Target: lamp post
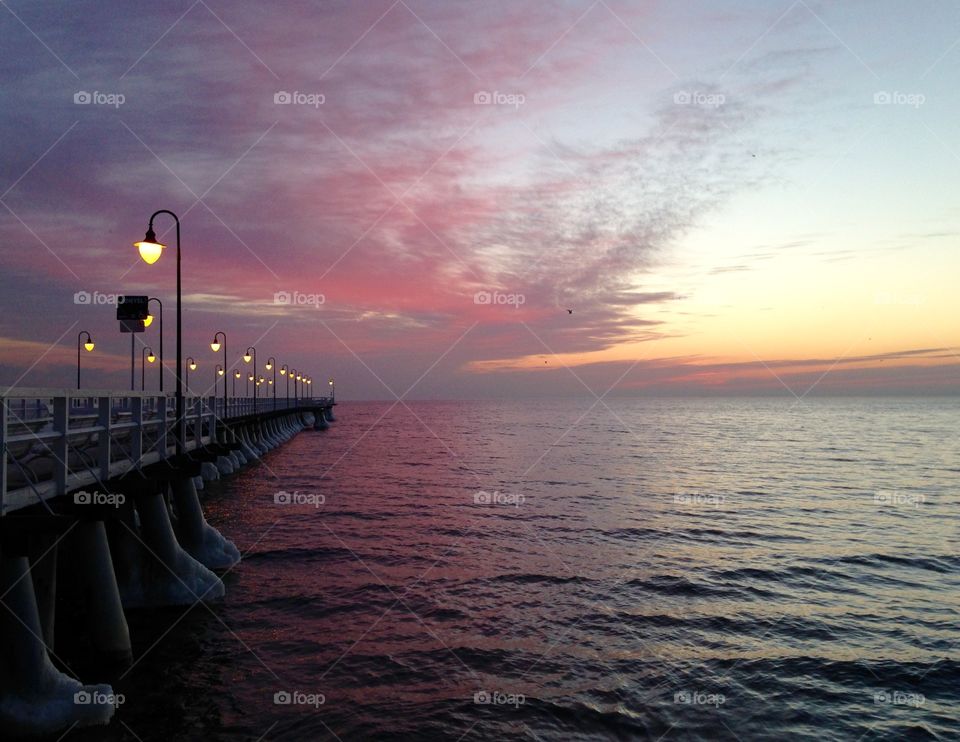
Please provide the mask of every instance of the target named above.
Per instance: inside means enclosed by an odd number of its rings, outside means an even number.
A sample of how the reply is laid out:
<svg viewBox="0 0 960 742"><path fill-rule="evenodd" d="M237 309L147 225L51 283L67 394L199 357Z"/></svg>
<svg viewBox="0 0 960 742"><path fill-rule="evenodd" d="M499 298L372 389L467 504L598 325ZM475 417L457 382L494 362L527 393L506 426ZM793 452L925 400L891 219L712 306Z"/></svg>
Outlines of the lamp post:
<svg viewBox="0 0 960 742"><path fill-rule="evenodd" d="M330 389L330 395L331 402L335 402L335 385L334 378L331 377L328 382Z"/></svg>
<svg viewBox="0 0 960 742"><path fill-rule="evenodd" d="M93 352L95 345L89 332L85 331L79 331L77 339L77 389L80 390L80 377L81 337L85 335L87 340L82 345L87 352Z"/></svg>
<svg viewBox="0 0 960 742"><path fill-rule="evenodd" d="M273 409L276 410L276 387L275 383L276 377L276 359L271 356L267 361L265 365L267 371L273 370L273 379L270 383L273 387Z"/></svg>
<svg viewBox="0 0 960 742"><path fill-rule="evenodd" d="M158 390L162 393L164 385L164 361L163 338L163 309L161 299L151 296L148 300L148 307L151 302L156 302L159 308L158 317L159 343L159 359L160 363L159 370L160 381ZM149 314L144 321L144 328L149 327L153 321L153 315Z"/></svg>
<svg viewBox="0 0 960 742"><path fill-rule="evenodd" d="M252 358L254 372L256 372L257 367L256 354L256 348L250 345L245 352L243 358L246 363L250 363ZM256 413L257 401L257 389L255 384L254 389L254 410Z"/></svg>
<svg viewBox="0 0 960 742"><path fill-rule="evenodd" d="M289 383L289 379L296 379L299 375L296 369L290 368L288 378L288 385ZM298 406L297 401L297 393L296 380L295 382L294 390L295 392L295 407Z"/></svg>
<svg viewBox="0 0 960 742"><path fill-rule="evenodd" d="M287 376L287 365L282 365L280 371L281 377L286 379L286 407L289 407L289 380Z"/></svg>
<svg viewBox="0 0 960 742"><path fill-rule="evenodd" d="M246 390L246 396L249 397L249 383L254 380L254 377L252 373L248 373L247 377Z"/></svg>
<svg viewBox="0 0 960 742"><path fill-rule="evenodd" d="M148 347L143 347L141 353L141 391L145 391L145 363L147 362L154 363L157 357L153 354L152 348Z"/></svg>
<svg viewBox="0 0 960 742"><path fill-rule="evenodd" d="M233 395L235 399L236 397L236 380L240 378L241 374L240 370L236 370L234 375L233 384Z"/></svg>
<svg viewBox="0 0 960 742"><path fill-rule="evenodd" d="M212 351L217 352L222 346L223 350L223 362L221 375L226 374L227 364L227 338L225 333L221 331L216 331L213 340L210 345ZM224 379L224 393L223 416L226 417L227 413L227 388L226 379ZM222 343L217 340L221 335L223 339Z"/></svg>
<svg viewBox="0 0 960 742"><path fill-rule="evenodd" d="M138 248L141 257L147 264L153 264L159 259L165 246L157 240L153 227L154 218L161 214L167 214L175 219L177 247L176 270L177 305L176 314L177 333L176 368L176 449L178 455L183 455L185 448L185 420L184 413L183 380L181 376L182 360L182 300L180 222L176 214L168 210L158 210L151 215L144 240L133 244Z"/></svg>
<svg viewBox="0 0 960 742"><path fill-rule="evenodd" d="M185 389L187 394L189 395L189 372L192 370L196 370L197 364L191 356L186 359L185 374L186 377L185 382Z"/></svg>
<svg viewBox="0 0 960 742"><path fill-rule="evenodd" d="M225 376L225 372L223 368L220 364L217 364L215 370L214 389L214 393L216 396L218 377ZM224 377L224 387L226 387L226 380ZM225 416L225 410L224 413Z"/></svg>

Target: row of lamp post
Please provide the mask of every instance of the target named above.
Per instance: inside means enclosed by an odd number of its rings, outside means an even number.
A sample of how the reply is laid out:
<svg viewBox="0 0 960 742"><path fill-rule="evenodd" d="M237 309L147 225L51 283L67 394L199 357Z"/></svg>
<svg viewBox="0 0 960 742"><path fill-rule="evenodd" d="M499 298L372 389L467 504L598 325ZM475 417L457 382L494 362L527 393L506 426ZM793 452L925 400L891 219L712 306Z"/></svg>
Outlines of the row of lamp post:
<svg viewBox="0 0 960 742"><path fill-rule="evenodd" d="M286 381L286 398L289 403L290 387L290 380L294 380L294 400L299 400L312 384L313 379L294 368L284 365L279 368L281 376ZM264 383L273 386L274 409L276 409L277 386L277 361L272 355L265 364L265 370L274 372L271 379L266 379L262 376L256 377L252 372L247 375L247 393L249 393L249 382L254 382L254 399L258 399L257 387ZM215 368L214 388L218 382L219 377L225 377L226 373L226 334L219 330L210 344L211 349L216 352L222 349L224 354L224 365L217 364ZM81 349L91 352L96 348L90 332L83 330L77 336L77 388L81 389L80 365ZM144 346L141 351L141 391L145 391L145 374L147 363L152 364L158 360L150 346ZM189 394L189 373L196 370L198 365L194 358L188 356L184 365L184 387ZM256 369L256 348L250 345L244 353L243 360L247 363L253 362ZM237 369L234 375L233 392L236 397L236 379L241 378L241 371ZM223 391L224 409L227 410L227 387L225 378ZM335 393L334 378L328 381L332 399ZM163 387L162 359L161 355L160 391Z"/></svg>
<svg viewBox="0 0 960 742"><path fill-rule="evenodd" d="M134 244L144 262L151 265L157 262L167 247L157 239L154 229L154 218L165 213L173 218L176 226L176 420L175 426L177 453L182 454L185 448L184 383L189 390L189 371L196 370L197 364L191 356L184 365L182 355L182 292L180 222L178 216L171 211L163 209L155 212L150 217L144 239ZM298 371L285 365L279 369L286 381L287 397L289 402L289 380L294 379L295 402L300 396L299 391L301 383L306 387L312 386L312 379ZM81 347L88 352L94 351L95 345L89 331L80 331L77 341L77 388L81 387L80 370ZM225 376L227 368L226 333L217 331L210 346L213 353L223 349L223 366L217 365L217 376ZM160 391L163 391L163 304L157 297L150 297L147 303L156 302L159 308L158 314L160 337ZM145 361L153 363L156 359L151 348L144 347L141 356L141 390L145 389ZM276 407L276 360L271 355L265 367L268 371L273 370L273 377L269 382L273 387L274 407ZM254 373L257 368L255 347L249 346L242 357L249 364L252 360ZM254 394L255 408L258 395L257 388L264 380L263 376L255 379L252 372L248 377L248 381L254 381ZM226 378L224 378L224 416L227 408ZM149 313L144 321L144 327L149 327L154 317ZM238 369L234 377L234 397L236 393L235 381L241 376ZM334 392L334 379L328 380L332 396Z"/></svg>

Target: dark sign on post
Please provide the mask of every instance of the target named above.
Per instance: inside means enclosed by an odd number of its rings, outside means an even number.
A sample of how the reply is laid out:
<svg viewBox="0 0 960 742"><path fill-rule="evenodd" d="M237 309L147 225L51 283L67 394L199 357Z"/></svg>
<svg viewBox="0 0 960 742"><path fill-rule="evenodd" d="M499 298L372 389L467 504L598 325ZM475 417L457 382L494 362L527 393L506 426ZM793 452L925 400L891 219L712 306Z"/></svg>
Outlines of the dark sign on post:
<svg viewBox="0 0 960 742"><path fill-rule="evenodd" d="M120 320L120 329L121 333L137 333L144 332L145 329L143 320Z"/></svg>
<svg viewBox="0 0 960 742"><path fill-rule="evenodd" d="M132 320L137 320L141 321L146 319L148 315L148 296L138 296L124 295L118 298L117 303L117 318L119 321Z"/></svg>

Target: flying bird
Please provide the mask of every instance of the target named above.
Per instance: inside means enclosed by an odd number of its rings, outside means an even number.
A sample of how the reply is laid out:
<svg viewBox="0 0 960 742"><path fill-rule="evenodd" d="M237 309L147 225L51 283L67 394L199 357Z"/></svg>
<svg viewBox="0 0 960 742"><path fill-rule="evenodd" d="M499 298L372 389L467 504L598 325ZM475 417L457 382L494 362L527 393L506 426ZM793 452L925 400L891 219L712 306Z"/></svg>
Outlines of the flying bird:
<svg viewBox="0 0 960 742"><path fill-rule="evenodd" d="M567 309L568 314L572 315L574 310L570 309Z"/></svg>

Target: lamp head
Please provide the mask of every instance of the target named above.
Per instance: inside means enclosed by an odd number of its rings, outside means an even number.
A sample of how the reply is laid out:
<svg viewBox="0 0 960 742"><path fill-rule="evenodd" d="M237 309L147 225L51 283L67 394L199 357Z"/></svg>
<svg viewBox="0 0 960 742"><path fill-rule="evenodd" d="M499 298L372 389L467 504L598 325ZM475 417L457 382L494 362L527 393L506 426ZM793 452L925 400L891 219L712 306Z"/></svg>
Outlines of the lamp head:
<svg viewBox="0 0 960 742"><path fill-rule="evenodd" d="M268 371L272 369L273 365L272 363L268 361L265 366L266 370L268 370Z"/></svg>
<svg viewBox="0 0 960 742"><path fill-rule="evenodd" d="M193 362L193 361L189 363L189 366L190 370L196 370L197 366L196 362Z"/></svg>
<svg viewBox="0 0 960 742"><path fill-rule="evenodd" d="M155 362L156 358L156 357L152 351L153 350L148 350L148 355L147 353L146 360L150 363L151 363Z"/></svg>
<svg viewBox="0 0 960 742"><path fill-rule="evenodd" d="M214 339L214 341L210 343L211 351L215 352L219 351L221 347L221 343Z"/></svg>
<svg viewBox="0 0 960 742"><path fill-rule="evenodd" d="M141 258L148 264L153 264L160 258L162 251L166 246L158 242L154 231L151 226L147 231L144 240L133 244L138 248Z"/></svg>
<svg viewBox="0 0 960 742"><path fill-rule="evenodd" d="M238 369L235 373L235 378L239 379L241 377L241 373Z"/></svg>
<svg viewBox="0 0 960 742"><path fill-rule="evenodd" d="M252 357L249 353L245 353L243 357L243 360L247 363L251 362Z"/></svg>
<svg viewBox="0 0 960 742"><path fill-rule="evenodd" d="M146 317L143 321L144 328L149 328L152 324L154 319L153 315L149 314Z"/></svg>
<svg viewBox="0 0 960 742"><path fill-rule="evenodd" d="M219 376L223 376L225 372L224 369L219 366L217 366L217 373Z"/></svg>
<svg viewBox="0 0 960 742"><path fill-rule="evenodd" d="M84 347L86 351L91 352L94 350L95 346L94 341L93 343L92 339L88 339L88 341L84 343Z"/></svg>

